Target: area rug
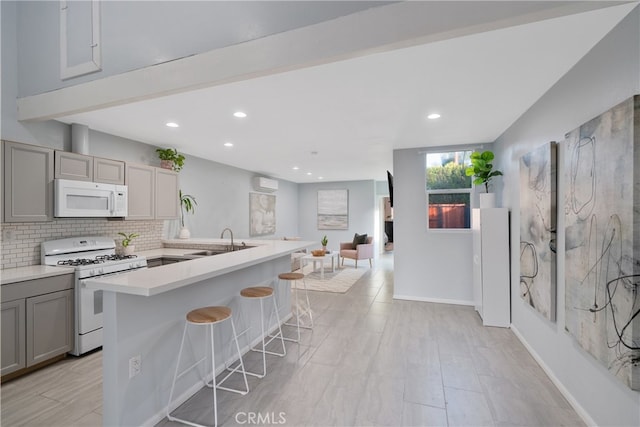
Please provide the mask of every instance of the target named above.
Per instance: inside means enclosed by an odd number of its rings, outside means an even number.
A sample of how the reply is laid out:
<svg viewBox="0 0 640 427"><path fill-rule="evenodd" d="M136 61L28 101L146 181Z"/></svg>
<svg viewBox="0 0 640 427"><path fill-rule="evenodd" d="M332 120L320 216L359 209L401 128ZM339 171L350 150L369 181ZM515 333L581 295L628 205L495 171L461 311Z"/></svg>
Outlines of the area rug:
<svg viewBox="0 0 640 427"><path fill-rule="evenodd" d="M335 272L331 272L330 266L325 266L324 279L320 278L320 270L313 271L313 265L309 264L301 270L296 270L305 274L305 279L308 290L327 292L342 293L347 292L354 283L368 271L368 268L362 268L356 269L350 266L336 268ZM297 281L295 286L299 289L304 289L302 281Z"/></svg>

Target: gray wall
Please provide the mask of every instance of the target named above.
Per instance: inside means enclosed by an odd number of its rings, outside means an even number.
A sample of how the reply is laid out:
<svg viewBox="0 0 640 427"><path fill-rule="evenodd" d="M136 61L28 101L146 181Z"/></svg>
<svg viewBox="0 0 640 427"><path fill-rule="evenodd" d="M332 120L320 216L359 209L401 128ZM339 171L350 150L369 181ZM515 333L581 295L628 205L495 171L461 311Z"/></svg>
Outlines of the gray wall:
<svg viewBox="0 0 640 427"><path fill-rule="evenodd" d="M235 238L249 238L249 193L254 191L251 180L256 174L252 172L191 156L187 156L185 167L180 173L180 185L184 193L194 195L198 204L194 215L186 215L185 224L190 230L193 237L219 237L222 230L227 226L233 230ZM279 189L275 192L276 200L276 234L262 237L268 239L287 237L298 235L298 184L278 179ZM175 235L179 230L179 222L174 222L169 230L170 234Z"/></svg>
<svg viewBox="0 0 640 427"><path fill-rule="evenodd" d="M632 391L620 382L592 357L583 350L565 330L564 229L565 146L562 142L565 134L640 91L640 7L637 8L614 29L498 139L494 146L497 155L499 168L504 172L502 205L511 209L511 276L512 322L514 327L538 356L543 364L573 398L595 425L640 425L640 393ZM519 157L548 141L559 141L558 182L558 218L557 299L558 303L557 322L551 323L522 301L519 295Z"/></svg>
<svg viewBox="0 0 640 427"><path fill-rule="evenodd" d="M427 230L427 215L425 185L425 148L394 150L394 268L394 297L398 298L471 305L473 300L472 277L472 239L471 230Z"/></svg>
<svg viewBox="0 0 640 427"><path fill-rule="evenodd" d="M340 242L351 242L355 233L373 235L375 240L379 240L377 233L379 228L376 221L379 209L377 203L375 181L371 180L357 181L334 182L314 184L300 184L298 190L298 200L299 236L304 240L317 241L320 249L320 240L327 234L329 250L338 250ZM347 189L349 204L349 230L317 230L317 193L320 189L324 190L337 189Z"/></svg>

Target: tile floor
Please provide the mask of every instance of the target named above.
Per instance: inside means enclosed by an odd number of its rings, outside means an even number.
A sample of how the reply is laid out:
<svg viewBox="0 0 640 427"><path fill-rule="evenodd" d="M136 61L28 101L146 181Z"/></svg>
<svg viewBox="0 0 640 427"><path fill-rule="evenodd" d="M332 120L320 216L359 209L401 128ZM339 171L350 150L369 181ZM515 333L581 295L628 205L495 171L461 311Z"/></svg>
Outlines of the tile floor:
<svg viewBox="0 0 640 427"><path fill-rule="evenodd" d="M471 307L393 300L393 262L391 256L384 256L345 294L314 292L310 295L317 325L313 331L304 331L302 344L287 343L287 357L268 356L268 375L263 379L249 377L250 393L244 396L219 390L219 425L227 426L263 424L297 426L561 426L584 426L582 421L509 329L482 327L478 316ZM98 426L101 421L101 353L96 353L87 357L67 360L2 386L2 426ZM211 389L203 389L174 412L207 425L213 425ZM255 369L261 361L259 354L251 352L244 358L247 366ZM180 425L164 419L158 426ZM288 327L285 333L294 334Z"/></svg>

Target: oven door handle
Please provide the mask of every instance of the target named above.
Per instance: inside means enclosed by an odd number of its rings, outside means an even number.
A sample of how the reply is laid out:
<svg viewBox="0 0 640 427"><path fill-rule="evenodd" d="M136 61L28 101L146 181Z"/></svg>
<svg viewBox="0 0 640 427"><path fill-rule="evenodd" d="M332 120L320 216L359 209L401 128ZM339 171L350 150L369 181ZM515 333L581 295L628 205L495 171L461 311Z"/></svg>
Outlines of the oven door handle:
<svg viewBox="0 0 640 427"><path fill-rule="evenodd" d="M118 275L123 274L142 269L146 269L148 267L141 267L139 268L133 269L115 272L89 277L84 278L80 280L80 282L81 286L86 288L86 280L101 278L103 278Z"/></svg>

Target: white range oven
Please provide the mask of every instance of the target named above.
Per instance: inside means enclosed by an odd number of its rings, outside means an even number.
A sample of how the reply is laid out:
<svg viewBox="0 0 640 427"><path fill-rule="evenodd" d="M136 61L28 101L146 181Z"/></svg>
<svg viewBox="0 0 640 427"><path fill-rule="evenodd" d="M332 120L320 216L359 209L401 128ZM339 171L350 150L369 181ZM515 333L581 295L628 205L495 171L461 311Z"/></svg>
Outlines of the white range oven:
<svg viewBox="0 0 640 427"><path fill-rule="evenodd" d="M41 244L41 264L52 266L71 266L75 268L75 341L74 350L70 353L77 356L102 346L102 291L89 289L85 285L86 279L126 273L135 270L147 267L146 258L134 255L124 256L115 254L115 241L111 238L100 236L78 237L48 241Z"/></svg>

